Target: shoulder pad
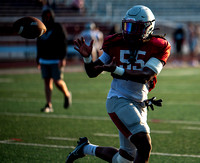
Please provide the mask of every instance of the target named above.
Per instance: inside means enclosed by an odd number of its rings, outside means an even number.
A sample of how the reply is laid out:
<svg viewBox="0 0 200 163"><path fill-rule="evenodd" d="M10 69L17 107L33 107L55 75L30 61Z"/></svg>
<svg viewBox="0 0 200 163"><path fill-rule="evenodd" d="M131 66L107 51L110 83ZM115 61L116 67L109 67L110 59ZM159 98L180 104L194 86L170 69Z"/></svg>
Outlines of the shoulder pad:
<svg viewBox="0 0 200 163"><path fill-rule="evenodd" d="M117 34L106 36L108 37L105 37L103 45L103 49L105 49L112 46L117 43L117 42L122 40L123 38L122 34L121 33L117 33Z"/></svg>
<svg viewBox="0 0 200 163"><path fill-rule="evenodd" d="M160 37L152 37L150 40L153 45L160 48L167 48L169 46L170 48L170 46L169 42L165 39Z"/></svg>

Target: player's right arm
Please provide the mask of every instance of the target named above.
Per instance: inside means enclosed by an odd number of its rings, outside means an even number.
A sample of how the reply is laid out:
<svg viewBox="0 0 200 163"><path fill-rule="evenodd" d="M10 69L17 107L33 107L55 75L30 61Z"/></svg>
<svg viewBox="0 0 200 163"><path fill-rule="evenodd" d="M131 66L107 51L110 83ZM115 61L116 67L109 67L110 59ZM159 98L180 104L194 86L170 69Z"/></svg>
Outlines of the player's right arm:
<svg viewBox="0 0 200 163"><path fill-rule="evenodd" d="M102 71L103 70L98 69L98 66L102 66L103 64L103 62L102 61L98 59L94 62L93 63L91 55L93 46L93 40L91 41L89 47L88 44L87 46L83 37L80 38L82 39L78 39L74 41L75 46L74 49L78 51L83 58L86 72L87 74L90 78L98 76Z"/></svg>

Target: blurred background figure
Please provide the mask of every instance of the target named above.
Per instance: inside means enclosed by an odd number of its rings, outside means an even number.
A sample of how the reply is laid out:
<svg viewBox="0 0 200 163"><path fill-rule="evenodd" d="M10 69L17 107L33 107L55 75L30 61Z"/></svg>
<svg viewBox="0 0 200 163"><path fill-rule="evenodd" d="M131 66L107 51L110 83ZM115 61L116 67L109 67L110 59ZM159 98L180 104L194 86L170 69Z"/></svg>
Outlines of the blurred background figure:
<svg viewBox="0 0 200 163"><path fill-rule="evenodd" d="M102 32L97 28L95 23L87 23L85 26L84 30L81 32L79 36L84 38L87 45L89 45L92 39L93 40L94 40L92 52L92 60L96 60L98 56L100 56L102 53L100 49L102 48L103 41L104 37Z"/></svg>
<svg viewBox="0 0 200 163"><path fill-rule="evenodd" d="M38 0L42 5L42 9L43 11L50 8L53 9L57 8L56 7L56 0Z"/></svg>
<svg viewBox="0 0 200 163"><path fill-rule="evenodd" d="M85 9L86 11L85 6L85 0L73 0L71 6L72 9L79 12L80 14L84 14L86 12Z"/></svg>
<svg viewBox="0 0 200 163"><path fill-rule="evenodd" d="M63 74L62 71L66 63L65 57L66 55L66 49L67 43L66 32L59 23L55 23L54 20L54 13L52 10L48 9L43 11L42 16L42 20L45 25L46 25L47 31L46 33L37 39L37 60L38 68L41 69L41 73L44 80L45 90L46 101L46 105L40 110L43 112L53 112L52 102L51 98L52 96L53 86L53 82L54 82L56 86L64 95L64 108L68 108L70 106L71 102L71 94L69 91L65 82L62 78L63 78Z"/></svg>
<svg viewBox="0 0 200 163"><path fill-rule="evenodd" d="M95 30L94 31L95 39L96 37L94 44L95 47L97 52L97 58L101 56L103 52L101 49L104 41L104 35L102 31L100 31L99 27L96 26Z"/></svg>
<svg viewBox="0 0 200 163"><path fill-rule="evenodd" d="M173 34L173 39L175 44L176 56L177 62L178 60L181 64L183 57L182 59L183 53L183 46L185 39L185 32L182 25L178 25L178 26L175 30Z"/></svg>
<svg viewBox="0 0 200 163"><path fill-rule="evenodd" d="M199 38L198 40L199 35L197 26L192 23L189 23L188 26L188 40L189 48L190 64L192 66L198 66L198 60L196 59L198 52L198 42Z"/></svg>
<svg viewBox="0 0 200 163"><path fill-rule="evenodd" d="M122 32L121 31L121 25L119 24L114 24L111 29L109 33L109 35L113 35L114 34Z"/></svg>

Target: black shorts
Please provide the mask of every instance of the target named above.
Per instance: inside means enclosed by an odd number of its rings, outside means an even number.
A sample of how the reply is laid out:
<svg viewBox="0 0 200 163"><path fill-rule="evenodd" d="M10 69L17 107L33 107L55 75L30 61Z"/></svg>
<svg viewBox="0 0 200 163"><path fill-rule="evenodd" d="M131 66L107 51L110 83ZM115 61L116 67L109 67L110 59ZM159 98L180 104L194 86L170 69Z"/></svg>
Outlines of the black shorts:
<svg viewBox="0 0 200 163"><path fill-rule="evenodd" d="M63 78L62 68L59 68L58 64L41 64L41 68L42 78L46 79L47 78L53 78L55 80L59 80Z"/></svg>

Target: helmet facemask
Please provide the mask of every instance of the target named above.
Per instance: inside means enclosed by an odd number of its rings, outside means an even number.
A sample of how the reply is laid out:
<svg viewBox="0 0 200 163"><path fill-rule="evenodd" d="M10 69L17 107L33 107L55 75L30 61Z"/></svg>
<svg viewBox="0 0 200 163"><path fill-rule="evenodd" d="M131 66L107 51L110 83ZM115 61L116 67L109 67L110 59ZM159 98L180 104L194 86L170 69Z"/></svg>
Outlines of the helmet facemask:
<svg viewBox="0 0 200 163"><path fill-rule="evenodd" d="M127 20L123 19L122 22L122 32L125 37L132 37L136 39L142 40L146 39L149 35L150 34L153 32L153 27L151 26L153 21L156 21L154 20L151 22L139 22L131 20Z"/></svg>
<svg viewBox="0 0 200 163"><path fill-rule="evenodd" d="M153 14L150 9L146 7L141 5L137 5L128 10L125 16L122 20L122 32L125 40L131 41L144 40L148 38L150 34L152 34L154 29L155 23L155 18Z"/></svg>

